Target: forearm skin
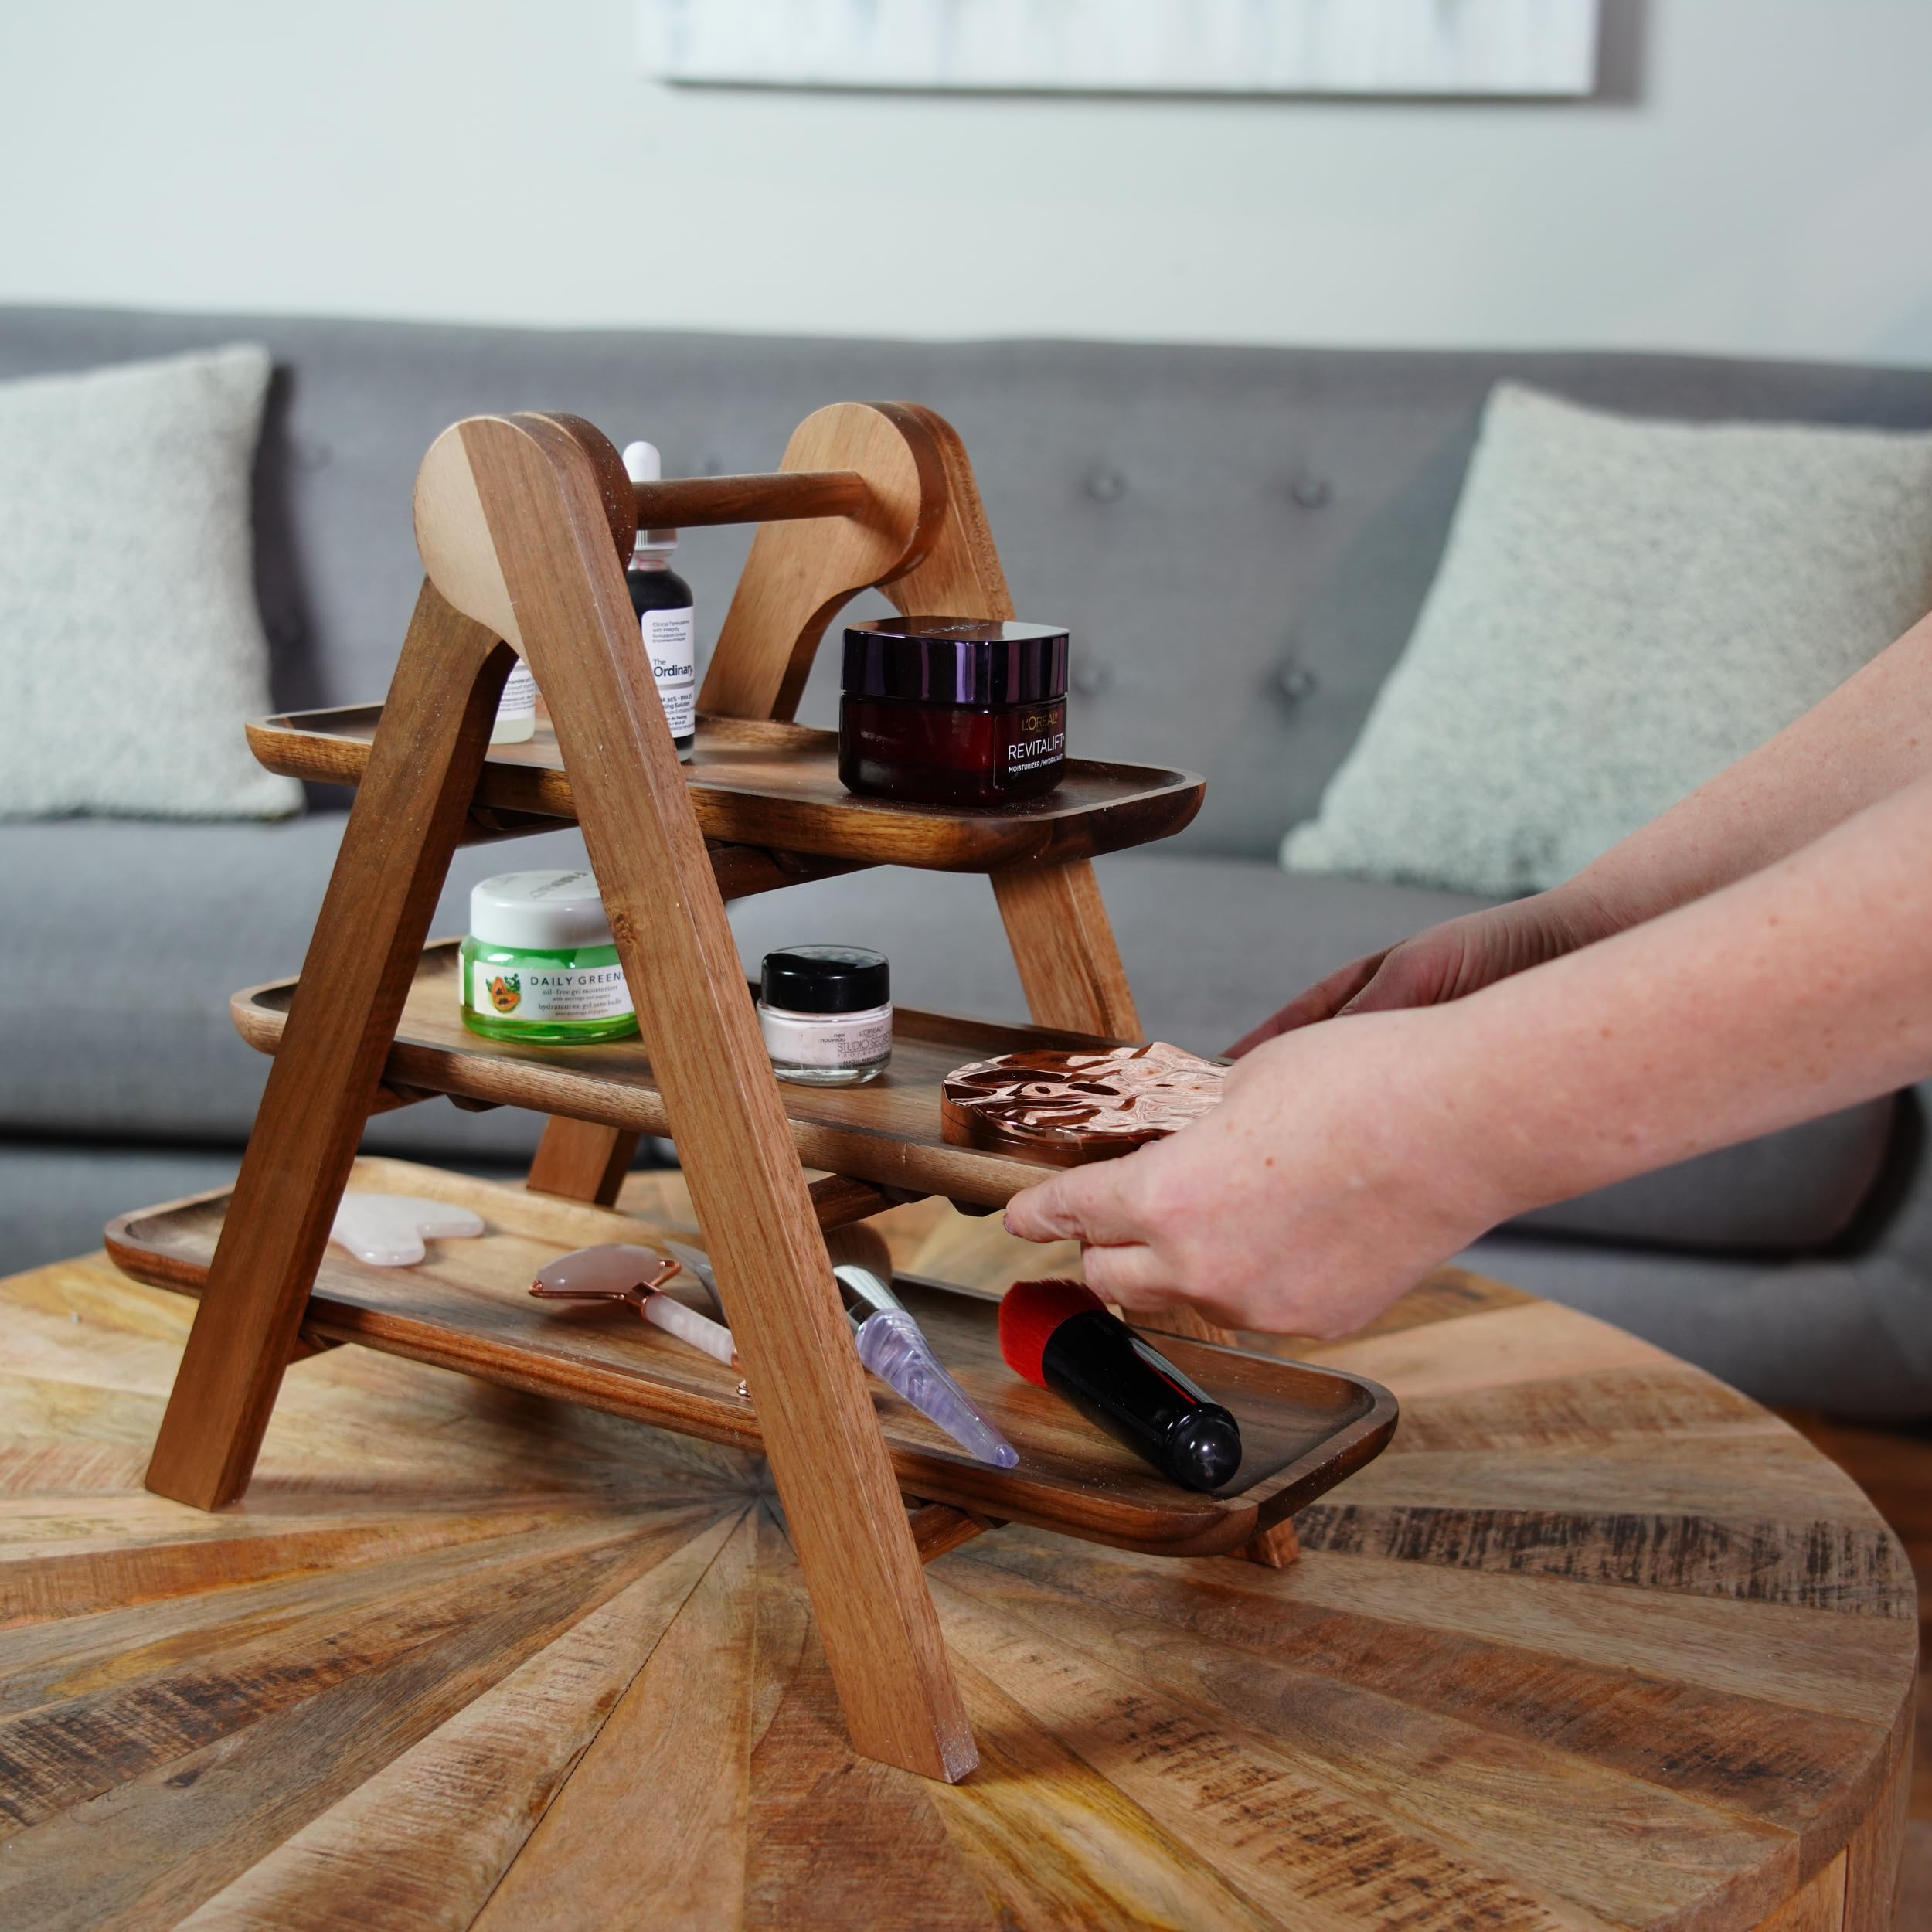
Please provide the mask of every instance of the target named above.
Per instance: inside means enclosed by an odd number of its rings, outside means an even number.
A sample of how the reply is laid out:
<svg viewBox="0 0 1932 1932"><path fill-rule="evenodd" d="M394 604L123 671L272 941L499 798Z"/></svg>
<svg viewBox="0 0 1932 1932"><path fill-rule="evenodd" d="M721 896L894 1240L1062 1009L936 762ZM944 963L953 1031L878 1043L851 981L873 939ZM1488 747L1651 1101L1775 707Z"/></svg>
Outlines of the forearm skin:
<svg viewBox="0 0 1932 1932"><path fill-rule="evenodd" d="M1451 1095L1461 1152L1448 1162L1492 1221L1879 1095L1932 1073L1932 777L1921 777L1853 815L1801 849L1646 923L1440 1008L1389 1017L1414 1026L1418 1090Z"/></svg>

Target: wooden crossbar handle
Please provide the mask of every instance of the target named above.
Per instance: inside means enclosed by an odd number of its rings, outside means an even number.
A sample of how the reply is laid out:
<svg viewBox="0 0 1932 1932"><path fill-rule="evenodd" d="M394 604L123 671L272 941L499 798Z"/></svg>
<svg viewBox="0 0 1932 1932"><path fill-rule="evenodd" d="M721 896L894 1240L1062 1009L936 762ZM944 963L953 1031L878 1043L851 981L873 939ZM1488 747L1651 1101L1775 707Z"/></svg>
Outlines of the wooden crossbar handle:
<svg viewBox="0 0 1932 1932"><path fill-rule="evenodd" d="M679 528L863 515L872 507L872 492L864 477L852 471L822 471L686 478L632 485L637 525L641 528Z"/></svg>

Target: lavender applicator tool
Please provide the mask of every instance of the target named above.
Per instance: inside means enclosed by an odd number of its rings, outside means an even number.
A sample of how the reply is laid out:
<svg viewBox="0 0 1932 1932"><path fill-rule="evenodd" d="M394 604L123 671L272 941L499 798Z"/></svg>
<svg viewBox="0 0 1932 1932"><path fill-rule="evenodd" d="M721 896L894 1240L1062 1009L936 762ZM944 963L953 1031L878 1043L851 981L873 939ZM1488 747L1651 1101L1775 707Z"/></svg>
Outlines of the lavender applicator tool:
<svg viewBox="0 0 1932 1932"><path fill-rule="evenodd" d="M889 1260L876 1237L862 1245L851 1230L835 1231L828 1239L835 1256L876 1251L876 1264L852 1258L835 1258L832 1272L841 1288L862 1364L978 1459L995 1468L1012 1468L1019 1461L1018 1453L935 1356L916 1321L889 1285Z"/></svg>
<svg viewBox="0 0 1932 1932"><path fill-rule="evenodd" d="M880 1270L890 1271L883 1244L866 1230L845 1228L828 1234L828 1243L836 1253L863 1253L869 1260L835 1260L833 1272L840 1287L862 1364L978 1460L1003 1469L1017 1465L1019 1454L934 1356L917 1322L894 1294ZM716 1278L705 1255L685 1244L667 1240L665 1248L716 1298Z"/></svg>

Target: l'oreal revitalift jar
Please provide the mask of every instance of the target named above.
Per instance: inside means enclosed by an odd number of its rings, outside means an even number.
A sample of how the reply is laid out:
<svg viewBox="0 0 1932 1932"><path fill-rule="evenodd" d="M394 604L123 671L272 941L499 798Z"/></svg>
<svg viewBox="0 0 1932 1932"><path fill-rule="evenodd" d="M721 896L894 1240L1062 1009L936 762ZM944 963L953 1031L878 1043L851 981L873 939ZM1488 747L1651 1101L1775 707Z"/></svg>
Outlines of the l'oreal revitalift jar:
<svg viewBox="0 0 1932 1932"><path fill-rule="evenodd" d="M841 781L852 792L937 804L989 806L1050 791L1064 772L1068 633L1059 627L1018 621L913 616L853 625L845 632L839 747Z"/></svg>

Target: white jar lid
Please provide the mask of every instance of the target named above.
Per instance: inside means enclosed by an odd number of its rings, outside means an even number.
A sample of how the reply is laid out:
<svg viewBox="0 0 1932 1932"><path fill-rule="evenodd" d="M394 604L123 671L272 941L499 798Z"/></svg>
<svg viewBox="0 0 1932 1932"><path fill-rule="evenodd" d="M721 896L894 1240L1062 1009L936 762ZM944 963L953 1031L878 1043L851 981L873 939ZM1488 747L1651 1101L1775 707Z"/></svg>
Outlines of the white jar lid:
<svg viewBox="0 0 1932 1932"><path fill-rule="evenodd" d="M562 951L614 943L593 873L586 869L523 871L495 876L476 884L471 895L470 930L473 937L484 944L511 948Z"/></svg>

